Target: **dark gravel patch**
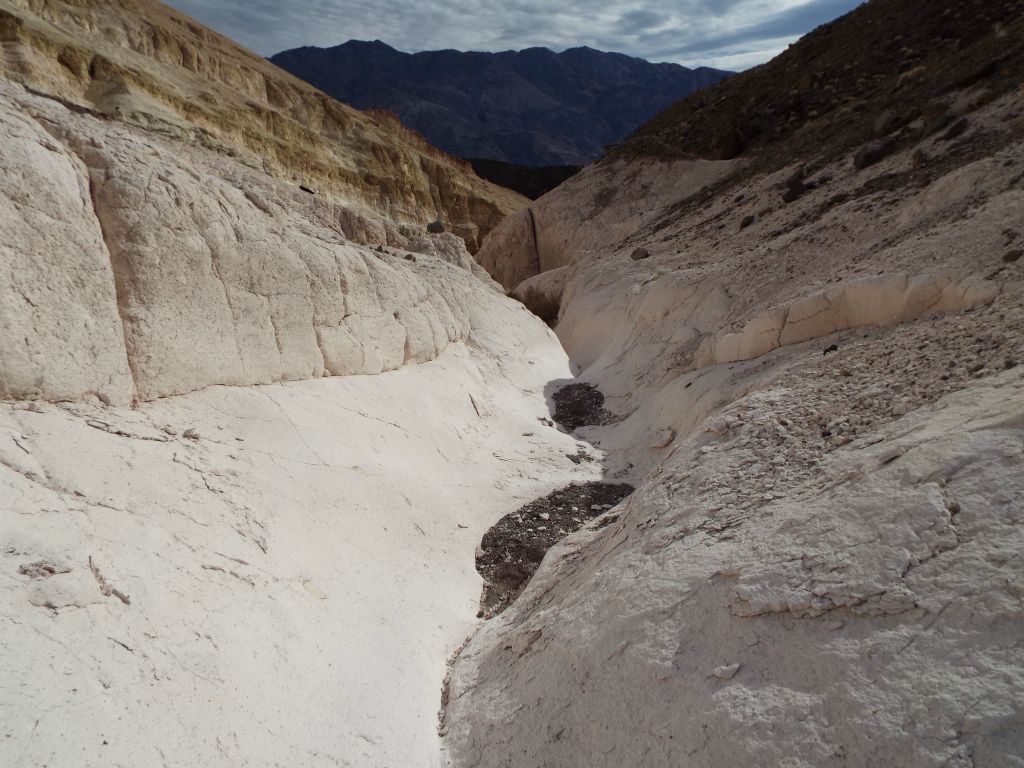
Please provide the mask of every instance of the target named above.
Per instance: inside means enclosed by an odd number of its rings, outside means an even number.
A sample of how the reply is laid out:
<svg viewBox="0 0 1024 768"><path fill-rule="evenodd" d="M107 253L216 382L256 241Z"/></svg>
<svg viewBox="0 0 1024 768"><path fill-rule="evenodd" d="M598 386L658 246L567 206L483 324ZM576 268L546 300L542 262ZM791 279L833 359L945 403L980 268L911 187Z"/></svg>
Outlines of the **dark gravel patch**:
<svg viewBox="0 0 1024 768"><path fill-rule="evenodd" d="M575 382L560 389L552 395L555 406L553 420L570 431L582 426L607 424L615 422L615 416L604 408L605 397L598 389L589 384Z"/></svg>
<svg viewBox="0 0 1024 768"><path fill-rule="evenodd" d="M498 521L483 537L476 559L476 567L484 580L479 616L489 618L502 612L523 591L548 550L561 539L607 511L633 492L634 487L627 484L594 482L567 486L529 503Z"/></svg>

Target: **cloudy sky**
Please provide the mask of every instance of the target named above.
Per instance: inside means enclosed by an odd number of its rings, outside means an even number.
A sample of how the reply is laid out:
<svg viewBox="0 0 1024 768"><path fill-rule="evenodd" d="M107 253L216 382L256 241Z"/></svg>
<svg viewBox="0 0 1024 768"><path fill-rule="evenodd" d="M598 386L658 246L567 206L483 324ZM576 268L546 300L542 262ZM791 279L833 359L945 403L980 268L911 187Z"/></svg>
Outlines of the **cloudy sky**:
<svg viewBox="0 0 1024 768"><path fill-rule="evenodd" d="M380 40L406 52L447 48L493 51L543 46L558 50L581 45L690 66L705 65L738 70L766 61L807 31L856 7L862 0L589 0L585 3L553 0L169 0L170 4L263 55L305 45L332 46L350 39Z"/></svg>

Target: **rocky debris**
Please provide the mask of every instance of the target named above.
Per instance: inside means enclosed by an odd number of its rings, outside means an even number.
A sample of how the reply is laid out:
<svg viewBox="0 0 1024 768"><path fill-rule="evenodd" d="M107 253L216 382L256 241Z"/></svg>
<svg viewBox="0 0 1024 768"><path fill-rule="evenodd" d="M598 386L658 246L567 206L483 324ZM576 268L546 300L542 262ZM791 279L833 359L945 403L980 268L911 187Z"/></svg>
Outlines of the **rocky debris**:
<svg viewBox="0 0 1024 768"><path fill-rule="evenodd" d="M427 224L426 230L430 234L440 234L445 232L445 227L443 223L439 220L435 220Z"/></svg>
<svg viewBox="0 0 1024 768"><path fill-rule="evenodd" d="M567 486L529 503L498 521L484 536L476 557L477 570L484 580L479 616L489 618L503 612L525 588L547 552L554 544L614 507L634 490L631 485L599 482Z"/></svg>
<svg viewBox="0 0 1024 768"><path fill-rule="evenodd" d="M554 407L553 420L571 431L583 426L607 424L614 421L614 415L604 409L605 396L593 385L581 382L567 385L556 391L552 396Z"/></svg>
<svg viewBox="0 0 1024 768"><path fill-rule="evenodd" d="M48 560L41 560L34 562L20 565L18 569L19 574L27 576L32 579L45 579L58 574L71 573L71 568L64 565L58 565Z"/></svg>
<svg viewBox="0 0 1024 768"><path fill-rule="evenodd" d="M655 450L664 448L672 444L676 437L676 432L672 429L661 429L657 434L654 440L649 446L650 448Z"/></svg>
<svg viewBox="0 0 1024 768"><path fill-rule="evenodd" d="M564 454L573 464L579 465L585 462L593 462L595 459L582 446L578 446L576 452L572 454Z"/></svg>
<svg viewBox="0 0 1024 768"><path fill-rule="evenodd" d="M650 257L650 253L648 249L644 247L637 247L631 252L630 257L633 261L637 261L644 260Z"/></svg>

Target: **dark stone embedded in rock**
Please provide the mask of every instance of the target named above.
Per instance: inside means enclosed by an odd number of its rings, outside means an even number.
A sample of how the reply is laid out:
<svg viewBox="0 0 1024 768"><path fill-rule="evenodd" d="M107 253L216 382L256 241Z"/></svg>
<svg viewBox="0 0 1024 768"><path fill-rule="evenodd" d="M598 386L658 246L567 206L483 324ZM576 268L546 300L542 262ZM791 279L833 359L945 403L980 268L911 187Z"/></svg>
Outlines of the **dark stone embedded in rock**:
<svg viewBox="0 0 1024 768"><path fill-rule="evenodd" d="M649 258L650 256L649 250L643 247L638 247L633 251L631 255L631 259L635 261L643 260Z"/></svg>
<svg viewBox="0 0 1024 768"><path fill-rule="evenodd" d="M920 134L922 138L930 136L943 130L952 124L954 120L953 116L946 113L944 113L931 118L926 119L921 130Z"/></svg>
<svg viewBox="0 0 1024 768"><path fill-rule="evenodd" d="M721 136L716 144L717 153L720 160L728 160L733 159L741 154L746 146L742 135L738 129L733 128L727 131Z"/></svg>
<svg viewBox="0 0 1024 768"><path fill-rule="evenodd" d="M739 227L741 230L746 228L756 222L757 218L755 214L750 214L743 217L740 223Z"/></svg>
<svg viewBox="0 0 1024 768"><path fill-rule="evenodd" d="M299 188L302 191L312 195L315 195L316 193L313 189L305 185L300 185Z"/></svg>
<svg viewBox="0 0 1024 768"><path fill-rule="evenodd" d="M970 86L981 80L989 77L997 71L999 62L997 61L988 61L972 70L955 82L953 87L957 89L962 89Z"/></svg>
<svg viewBox="0 0 1024 768"><path fill-rule="evenodd" d="M967 130L969 123L968 119L965 117L961 117L948 128L941 138L943 141L949 141L960 136Z"/></svg>
<svg viewBox="0 0 1024 768"><path fill-rule="evenodd" d="M1006 263L1013 263L1018 261L1021 257L1024 252L1020 249L1015 249L1007 252L1003 257L1003 261Z"/></svg>
<svg viewBox="0 0 1024 768"><path fill-rule="evenodd" d="M784 185L787 189L800 188L804 188L804 181L806 180L808 173L806 167L801 167L795 170L785 181Z"/></svg>
<svg viewBox="0 0 1024 768"><path fill-rule="evenodd" d="M912 155L911 162L913 169L917 170L925 166L930 159L928 154L922 148L916 148Z"/></svg>
<svg viewBox="0 0 1024 768"><path fill-rule="evenodd" d="M439 234L445 232L445 228L443 224L440 220L436 220L427 224L427 232L431 234Z"/></svg>
<svg viewBox="0 0 1024 768"><path fill-rule="evenodd" d="M895 111L891 110L885 110L876 117L873 128L874 132L877 137L882 137L894 130L898 122L898 117Z"/></svg>
<svg viewBox="0 0 1024 768"><path fill-rule="evenodd" d="M802 184L799 188L788 188L783 194L782 199L784 203L791 203L800 197L807 189Z"/></svg>
<svg viewBox="0 0 1024 768"><path fill-rule="evenodd" d="M892 152L893 146L891 142L882 142L865 147L856 153L853 159L853 166L858 169L863 169L873 165L879 162Z"/></svg>

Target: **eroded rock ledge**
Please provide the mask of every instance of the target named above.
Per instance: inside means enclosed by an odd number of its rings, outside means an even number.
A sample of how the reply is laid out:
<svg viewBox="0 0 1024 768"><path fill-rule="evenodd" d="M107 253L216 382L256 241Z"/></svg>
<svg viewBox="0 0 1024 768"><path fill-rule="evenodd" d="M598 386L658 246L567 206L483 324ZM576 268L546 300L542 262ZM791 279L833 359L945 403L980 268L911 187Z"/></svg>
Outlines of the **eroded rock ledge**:
<svg viewBox="0 0 1024 768"><path fill-rule="evenodd" d="M0 353L0 395L17 398L78 399L90 394L114 405L187 392L214 384L248 385L332 375L375 373L435 358L449 343L467 338L489 281L453 234L410 238L393 227L373 223L341 205L310 196L212 152L191 148L73 111L51 100L30 95L16 86L0 85L0 130L4 146L2 203L11 280L1 288L5 343ZM352 242L376 225L382 246L375 249Z"/></svg>

